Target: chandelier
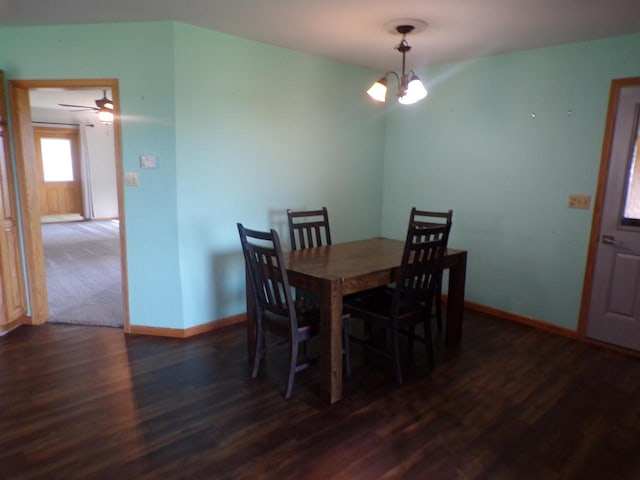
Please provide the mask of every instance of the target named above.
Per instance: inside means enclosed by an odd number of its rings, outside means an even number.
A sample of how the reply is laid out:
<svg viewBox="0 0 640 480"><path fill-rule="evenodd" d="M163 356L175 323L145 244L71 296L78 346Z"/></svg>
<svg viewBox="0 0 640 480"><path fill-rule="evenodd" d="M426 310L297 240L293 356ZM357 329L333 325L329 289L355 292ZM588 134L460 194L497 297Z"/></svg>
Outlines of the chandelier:
<svg viewBox="0 0 640 480"><path fill-rule="evenodd" d="M415 25L411 24L402 24L395 27L396 32L402 36L400 43L394 48L402 54L402 71L400 75L392 71L388 72L374 83L367 91L368 95L375 100L381 102L385 102L387 93L388 81L388 76L395 76L398 83L398 89L396 94L399 103L406 105L415 103L425 98L428 92L418 77L413 71L406 73L406 55L412 48L408 43L405 36L410 33L415 29Z"/></svg>

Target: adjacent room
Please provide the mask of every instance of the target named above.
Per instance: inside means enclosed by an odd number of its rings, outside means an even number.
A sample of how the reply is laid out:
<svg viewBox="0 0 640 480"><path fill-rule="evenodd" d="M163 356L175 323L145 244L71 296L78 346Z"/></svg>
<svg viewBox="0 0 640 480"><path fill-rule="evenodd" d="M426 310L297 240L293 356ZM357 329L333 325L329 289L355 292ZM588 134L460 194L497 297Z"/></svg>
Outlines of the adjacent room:
<svg viewBox="0 0 640 480"><path fill-rule="evenodd" d="M623 0L556 3L497 0L472 5L467 2L292 2L110 2L100 7L76 0L60 4L25 0L0 4L1 138L0 186L5 236L0 236L1 299L0 340L0 478L50 478L639 478L640 433L640 285L636 162L640 133L640 4ZM273 264L284 263L274 281L289 280L292 296L276 303L316 322L283 337L311 362L292 374L288 349L262 349L260 326L266 324L257 275L251 276L251 248L240 240L253 236L268 241ZM53 184L81 177L82 186L43 186L41 140L79 137L78 170L54 174ZM421 278L430 278L398 340L407 289L395 283L421 254L403 255L412 244L433 248ZM295 247L289 212L319 212L325 206L332 235L320 246ZM448 216L446 227L415 223L412 208ZM57 212L55 200L75 196L76 205ZM385 316L372 311L384 303Z"/></svg>
<svg viewBox="0 0 640 480"><path fill-rule="evenodd" d="M96 114L100 112L97 105L113 94L107 90L61 89L35 89L30 91L30 103L38 172L38 188L49 314L48 322L123 327L121 261L115 149L112 123L100 121Z"/></svg>

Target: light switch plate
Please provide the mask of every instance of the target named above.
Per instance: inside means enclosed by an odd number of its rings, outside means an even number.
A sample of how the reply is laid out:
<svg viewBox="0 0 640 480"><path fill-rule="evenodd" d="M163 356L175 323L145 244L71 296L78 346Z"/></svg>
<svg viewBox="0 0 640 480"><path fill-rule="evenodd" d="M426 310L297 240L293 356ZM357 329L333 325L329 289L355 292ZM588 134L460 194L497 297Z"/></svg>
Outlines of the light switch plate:
<svg viewBox="0 0 640 480"><path fill-rule="evenodd" d="M125 178L124 180L125 186L139 186L139 180L138 173L136 172L126 172L125 174Z"/></svg>
<svg viewBox="0 0 640 480"><path fill-rule="evenodd" d="M590 209L590 204L591 196L584 194L570 194L568 202L568 208L581 209Z"/></svg>
<svg viewBox="0 0 640 480"><path fill-rule="evenodd" d="M140 163L140 167L143 168L157 168L157 159L155 155L142 155L139 157Z"/></svg>

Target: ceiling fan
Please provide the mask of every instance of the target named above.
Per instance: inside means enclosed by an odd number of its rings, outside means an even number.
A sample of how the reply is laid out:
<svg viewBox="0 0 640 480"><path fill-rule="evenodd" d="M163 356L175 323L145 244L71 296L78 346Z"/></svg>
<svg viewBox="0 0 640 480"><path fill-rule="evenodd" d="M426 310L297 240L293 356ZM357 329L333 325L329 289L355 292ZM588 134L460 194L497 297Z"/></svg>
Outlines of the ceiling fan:
<svg viewBox="0 0 640 480"><path fill-rule="evenodd" d="M82 111L91 110L100 111L105 109L109 110L113 110L113 101L107 98L106 94L106 90L103 90L103 98L95 100L96 107L83 105L67 104L60 103L57 105L64 107L77 108L77 110L71 110L74 111Z"/></svg>
<svg viewBox="0 0 640 480"><path fill-rule="evenodd" d="M97 111L98 117L103 123L108 124L113 121L113 107L114 109L113 101L107 98L106 90L103 90L103 98L95 100L96 107L83 105L67 104L59 103L58 105L65 107L76 108L72 112L92 110Z"/></svg>

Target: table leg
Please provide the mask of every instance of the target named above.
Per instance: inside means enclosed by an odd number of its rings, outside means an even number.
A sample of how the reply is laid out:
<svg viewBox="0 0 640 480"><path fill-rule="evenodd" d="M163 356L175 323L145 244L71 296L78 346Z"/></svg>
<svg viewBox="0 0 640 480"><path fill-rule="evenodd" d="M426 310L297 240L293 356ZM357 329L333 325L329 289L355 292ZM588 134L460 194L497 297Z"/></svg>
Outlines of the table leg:
<svg viewBox="0 0 640 480"><path fill-rule="evenodd" d="M256 328L255 309L254 300L251 289L251 283L249 280L249 275L248 271L245 271L246 285L246 306L247 310L246 315L247 319L246 323L247 331L247 338L248 362L252 365L254 360L255 354Z"/></svg>
<svg viewBox="0 0 640 480"><path fill-rule="evenodd" d="M464 311L464 298L466 275L467 251L458 254L457 260L450 266L449 273L449 277L447 303L447 312L446 345L456 345L461 342Z"/></svg>
<svg viewBox="0 0 640 480"><path fill-rule="evenodd" d="M324 281L320 293L321 318L320 323L320 373L321 389L328 394L329 402L334 403L342 399L342 313L343 309L342 292L342 283L338 280Z"/></svg>

